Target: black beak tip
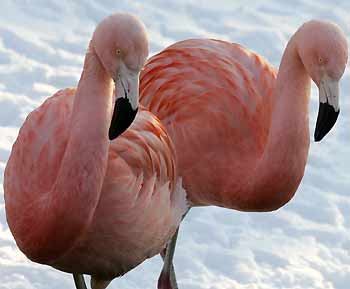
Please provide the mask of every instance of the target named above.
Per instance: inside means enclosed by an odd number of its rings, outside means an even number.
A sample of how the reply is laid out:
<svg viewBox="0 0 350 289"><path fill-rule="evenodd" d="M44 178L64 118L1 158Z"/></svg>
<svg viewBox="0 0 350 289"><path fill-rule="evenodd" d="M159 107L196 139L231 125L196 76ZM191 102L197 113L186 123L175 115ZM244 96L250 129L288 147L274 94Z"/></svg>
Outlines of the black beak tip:
<svg viewBox="0 0 350 289"><path fill-rule="evenodd" d="M327 103L320 103L318 115L316 125L314 136L315 143L316 142L318 142L322 140L332 128L336 122L340 111L335 111L334 107L330 105Z"/></svg>
<svg viewBox="0 0 350 289"><path fill-rule="evenodd" d="M109 131L109 140L113 140L120 136L123 132L127 130L134 120L136 116L138 109L134 110L131 106L130 101L126 98L118 98L116 101L114 110Z"/></svg>
<svg viewBox="0 0 350 289"><path fill-rule="evenodd" d="M319 135L321 134L316 134L316 133L315 131L314 138L315 143L316 142L320 142L323 138L324 136Z"/></svg>
<svg viewBox="0 0 350 289"><path fill-rule="evenodd" d="M121 133L117 133L115 130L109 129L109 140L111 141L117 138Z"/></svg>

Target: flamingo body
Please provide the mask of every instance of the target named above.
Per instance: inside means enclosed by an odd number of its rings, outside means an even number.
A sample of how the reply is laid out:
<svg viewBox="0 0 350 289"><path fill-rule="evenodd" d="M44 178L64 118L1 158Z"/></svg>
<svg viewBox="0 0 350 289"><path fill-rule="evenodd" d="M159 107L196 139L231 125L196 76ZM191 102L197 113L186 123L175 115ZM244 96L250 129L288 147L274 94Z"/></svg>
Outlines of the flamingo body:
<svg viewBox="0 0 350 289"><path fill-rule="evenodd" d="M263 152L267 141L274 102L273 92L275 86L276 72L263 58L239 45L217 40L201 39L190 39L176 43L150 59L141 74L140 89L140 99L143 104L156 114L167 128L179 153L179 168L193 206L212 205L245 210L254 210L254 204L250 209L244 202L244 197L239 196L245 193L245 186L250 169ZM259 202L259 197L256 193L256 201Z"/></svg>
<svg viewBox="0 0 350 289"><path fill-rule="evenodd" d="M160 252L175 231L185 210L185 194L177 177L176 157L173 145L161 123L147 110L141 109L134 123L127 132L111 143L108 154L108 164L100 199L97 206L88 229L71 248L56 260L49 260L49 264L61 270L69 272L81 272L106 278L112 278L123 274L146 259ZM55 181L68 139L69 122L75 95L75 89L66 89L57 93L29 115L22 127L13 149L6 169L5 178L6 203L9 225L15 233L22 230L26 232L25 240L17 239L18 246L26 246L31 239L30 233L36 229L37 216L31 207L38 198L44 198ZM21 224L23 212L33 213L32 223ZM58 237L56 246L64 246ZM71 212L72 222L75 212Z"/></svg>
<svg viewBox="0 0 350 289"><path fill-rule="evenodd" d="M347 46L346 37L339 27L332 23L321 21L309 21L301 26L291 38L284 52L278 73L262 57L237 44L208 39L189 39L172 45L150 59L141 74L140 91L140 101L159 118L166 127L175 145L179 162L179 175L183 177L184 184L191 206L214 205L244 211L273 211L285 205L294 195L303 177L309 148L309 113L308 109L311 78L319 88L319 110L314 137L319 142L331 129L335 123L339 114L339 82L344 72L347 61ZM158 281L158 289L168 288L168 274L173 275L169 280L174 280L175 273L172 263L177 235L174 235L167 248L162 271ZM177 288L175 280L170 288Z"/></svg>
<svg viewBox="0 0 350 289"><path fill-rule="evenodd" d="M92 274L92 289L105 288L112 279L125 273L147 259L162 251L174 233L187 209L186 196L177 173L176 153L173 144L164 127L153 114L138 104L139 72L148 54L148 41L144 26L136 17L123 13L116 13L105 19L97 26L87 50L82 74L76 89L61 90L28 115L13 146L5 171L4 186L7 221L18 246L28 258L36 262L50 265L60 270L77 274Z"/></svg>
<svg viewBox="0 0 350 289"><path fill-rule="evenodd" d="M315 140L319 141L333 126L339 113L338 96L338 82L344 71L347 60L347 45L345 36L339 27L332 23L320 21L309 21L300 27L288 43L278 72L259 55L237 44L211 39L191 39L175 43L150 59L141 74L140 83L140 101L157 116L167 128L178 153L179 169L192 206L213 205L245 211L270 211L280 208L293 197L303 177L306 164L309 146L308 108L311 78L320 88L320 109L328 112L320 113L315 132Z"/></svg>

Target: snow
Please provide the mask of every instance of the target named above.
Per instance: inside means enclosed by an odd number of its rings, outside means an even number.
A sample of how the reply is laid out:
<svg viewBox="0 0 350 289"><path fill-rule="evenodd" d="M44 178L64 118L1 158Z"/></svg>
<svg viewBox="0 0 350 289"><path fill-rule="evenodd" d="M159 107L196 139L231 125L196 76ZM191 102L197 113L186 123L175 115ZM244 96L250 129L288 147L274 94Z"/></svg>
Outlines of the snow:
<svg viewBox="0 0 350 289"><path fill-rule="evenodd" d="M118 10L128 11L139 16L146 24L151 42L151 53L155 53L176 41L196 37L218 38L242 44L259 53L277 67L287 41L293 32L304 22L313 18L334 21L350 36L349 16L350 2L346 0L244 1L219 0L213 1L196 0L110 1L87 0L83 1L1 0L0 11L0 288L22 289L59 288L74 288L71 276L48 267L32 263L18 250L6 223L3 195L3 172L12 146L24 117L48 96L58 89L76 85L82 66L84 54L91 34L97 22L107 15ZM197 288L216 289L234 288L241 289L348 289L350 282L350 187L349 104L349 70L347 69L340 86L341 113L337 124L323 142L311 144L308 163L302 184L293 200L277 212L267 213L244 213L211 207L193 209L182 224L175 259L175 266L180 288L193 289ZM119 279L113 281L109 288L156 288L156 282L161 266L160 257L154 257ZM310 108L310 129L314 129L318 103L318 90L313 86Z"/></svg>

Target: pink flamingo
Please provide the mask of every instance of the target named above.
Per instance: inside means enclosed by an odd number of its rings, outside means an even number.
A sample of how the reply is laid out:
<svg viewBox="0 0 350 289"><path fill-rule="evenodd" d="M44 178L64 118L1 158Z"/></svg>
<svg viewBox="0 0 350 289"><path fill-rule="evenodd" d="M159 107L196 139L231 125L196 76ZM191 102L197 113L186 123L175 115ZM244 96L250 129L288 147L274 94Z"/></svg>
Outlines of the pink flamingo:
<svg viewBox="0 0 350 289"><path fill-rule="evenodd" d="M149 60L141 74L140 83L140 102L156 115L166 127L175 145L178 156L179 173L183 178L184 185L192 206L214 205L242 211L270 211L278 209L289 201L295 193L303 176L309 148L308 106L310 95L310 77L319 88L320 107L314 136L316 141L320 141L329 131L335 123L339 112L338 93L338 83L344 71L347 60L347 43L343 33L335 24L318 21L310 21L301 26L289 41L282 58L278 74L262 57L237 44L222 41L205 39L192 39L179 42L169 47ZM158 282L159 288L168 288L166 275L172 274L170 287L177 288L174 272L171 266L176 240L175 234L172 241L169 245L163 269Z"/></svg>
<svg viewBox="0 0 350 289"><path fill-rule="evenodd" d="M20 131L7 164L4 183L7 221L18 246L27 257L36 262L49 265L63 271L74 273L77 288L86 288L82 274L92 275L91 286L95 289L105 288L112 279L125 273L148 258L160 252L174 233L187 208L184 191L177 173L175 149L164 127L155 116L142 107L132 126L125 132L134 119L138 106L139 73L148 55L148 42L144 26L135 16L119 13L106 18L97 26L86 54L83 71L77 88L61 90L28 115ZM115 83L115 107L113 112L113 79Z"/></svg>

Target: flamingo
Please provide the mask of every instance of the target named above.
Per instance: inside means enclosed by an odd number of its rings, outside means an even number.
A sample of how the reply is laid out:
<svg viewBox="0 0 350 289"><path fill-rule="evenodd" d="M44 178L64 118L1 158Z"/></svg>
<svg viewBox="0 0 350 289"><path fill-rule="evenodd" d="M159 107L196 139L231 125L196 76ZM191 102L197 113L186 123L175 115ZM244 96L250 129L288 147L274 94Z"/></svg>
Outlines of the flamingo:
<svg viewBox="0 0 350 289"><path fill-rule="evenodd" d="M7 222L19 248L32 261L48 265L63 271L73 273L77 288L86 288L82 273L91 275L91 288L96 289L105 288L112 279L127 272L148 258L160 253L176 230L187 207L185 192L178 177L175 148L164 127L153 114L138 104L139 73L148 55L148 42L145 27L135 16L123 13L116 13L103 20L97 27L88 46L83 69L77 88L60 90L28 115L13 146L5 171L4 186Z"/></svg>
<svg viewBox="0 0 350 289"><path fill-rule="evenodd" d="M213 205L243 211L263 212L276 210L288 202L294 195L302 179L306 165L309 146L308 108L311 78L319 88L319 110L314 137L319 142L330 130L336 122L339 112L339 88L338 83L343 74L347 61L347 44L344 34L338 26L329 22L313 20L302 25L291 38L284 52L278 72L262 57L239 44L210 39L190 39L176 43L149 59L140 77L140 102L159 118L166 128L175 145L178 156L179 173L182 179L191 207ZM163 268L158 281L158 288L177 288L172 262L177 234L175 234L167 249ZM167 284L168 274L172 275L172 284Z"/></svg>

